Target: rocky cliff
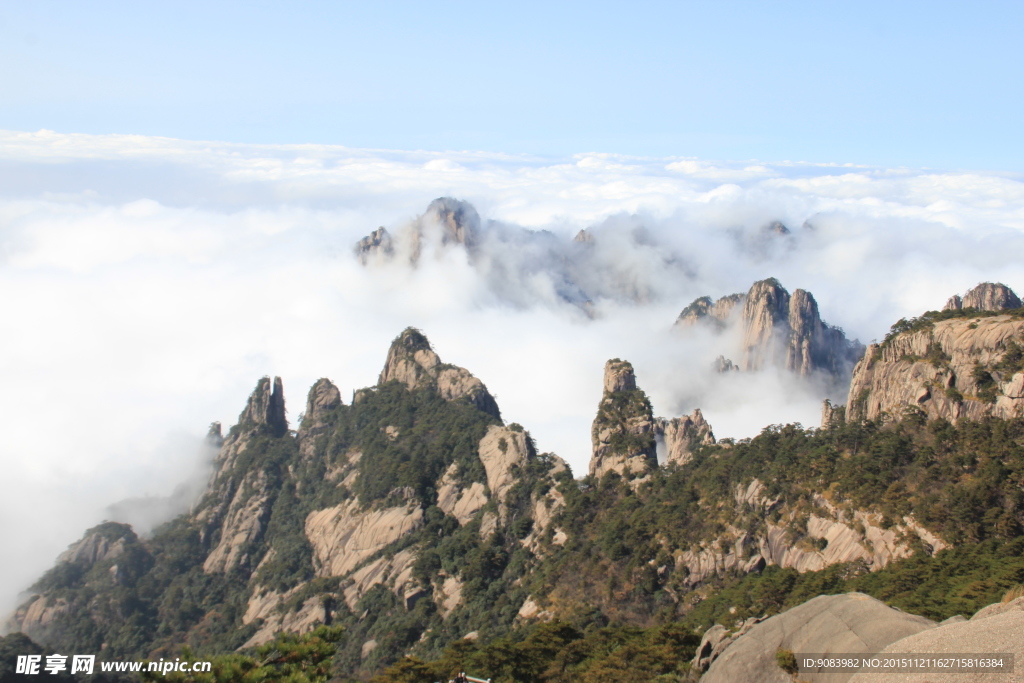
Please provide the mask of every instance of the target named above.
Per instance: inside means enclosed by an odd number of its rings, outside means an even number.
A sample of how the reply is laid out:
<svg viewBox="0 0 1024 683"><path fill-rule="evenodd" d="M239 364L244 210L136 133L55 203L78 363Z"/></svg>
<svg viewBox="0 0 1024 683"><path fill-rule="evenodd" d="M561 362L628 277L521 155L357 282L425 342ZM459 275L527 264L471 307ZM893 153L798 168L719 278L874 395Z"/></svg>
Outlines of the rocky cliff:
<svg viewBox="0 0 1024 683"><path fill-rule="evenodd" d="M262 378L226 436L215 424L208 438L220 446L209 488L191 510L141 540L127 525L108 523L88 531L37 584L11 623L57 651L99 652L105 658L175 657L185 643L202 652L223 652L267 642L278 630L305 634L324 622L345 626L336 661L339 672L367 676L408 653L428 658L472 631L484 642L547 619L570 619L598 627L614 620L639 626L693 617L723 589L756 585L740 617L753 631L772 591L799 583L823 592L848 577L879 577L904 562L920 575L946 576L962 564L941 559L944 551L994 556L991 547L1005 543L1004 563L1019 555L1024 503L1013 483L1024 477L1024 423L1016 421L955 425L919 421L848 423L829 405L827 430L772 425L752 439L718 444L700 410L672 419L656 418L629 362L608 361L593 431L591 477L576 482L562 459L541 451L523 426L505 423L484 384L465 369L444 363L422 333L409 328L392 341L376 386L360 389L348 405L332 380L320 379L309 390L298 429L289 428L281 379ZM875 363L918 363L903 356L924 350L929 368L950 340L979 338L960 349L981 389L1002 386L1006 364L1024 362L1015 313L970 309L901 324ZM969 582L971 601L1017 572L1012 565L988 583ZM943 331L945 323L966 323L961 332ZM932 587L923 602L933 606L938 589ZM903 576L900 590L921 583ZM885 362L886 349L906 349Z"/></svg>
<svg viewBox="0 0 1024 683"><path fill-rule="evenodd" d="M182 643L216 642L220 648L250 647L267 641L280 630L304 633L323 623L351 623L351 630L386 643L396 606L409 624L420 624L411 645L427 629L443 634L447 618L465 621L487 613L494 600L523 590L512 585L540 557L567 538L554 522L565 501L557 485L572 478L565 463L552 454L538 453L530 434L518 425L501 424L497 405L481 381L464 369L443 363L422 334L409 328L392 342L377 386L358 391L353 405L345 405L337 387L328 379L318 380L309 391L303 418L297 432L289 431L281 378L261 378L235 424L224 438L216 424L209 439L220 444L208 490L189 512L142 542L123 524L94 529L59 558L57 565L36 587L36 593L15 615L11 625L50 645L125 656L169 652ZM352 667L395 656L394 647L376 654L361 641L352 644ZM110 645L119 626L111 610L140 621L132 640ZM526 593L511 608L506 624L510 624Z"/></svg>
<svg viewBox="0 0 1024 683"><path fill-rule="evenodd" d="M689 415L670 419L657 418L655 428L657 437L664 443L665 449L664 460L666 464L684 465L691 460L695 452L700 446L711 445L716 443L711 425L707 422L698 407Z"/></svg>
<svg viewBox="0 0 1024 683"><path fill-rule="evenodd" d="M691 415L668 419L654 416L651 405L645 393L637 387L635 374L631 363L614 358L607 362L604 369L603 394L592 428L592 452L589 474L599 478L609 471L615 471L622 475L641 475L658 467L659 443L663 450L665 463L686 464L700 446L714 444L715 439L711 426L707 423L699 409L695 409Z"/></svg>
<svg viewBox="0 0 1024 683"><path fill-rule="evenodd" d="M774 277L754 283L746 294L732 294L714 301L709 297L698 298L683 310L676 322L678 328L685 329L697 325L709 325L718 332L734 325L739 327L741 340L739 348L728 349L728 355L739 357L738 368L748 371L756 371L770 365L781 367L803 376L821 372L840 380L848 377L851 368L863 352L863 346L856 341L847 340L841 329L830 326L821 319L816 301L809 292L798 288L791 295ZM732 367L732 362L723 357L719 364L721 368Z"/></svg>
<svg viewBox="0 0 1024 683"><path fill-rule="evenodd" d="M899 321L881 344L872 344L854 371L847 402L846 417L855 420L873 420L885 416L897 420L909 412L921 412L930 419L941 418L948 420L978 419L986 415L1007 418L1019 416L1024 410L1024 318L1019 311L999 308L1020 303L1015 294L1005 286L986 283L969 292L963 299L972 305L928 313L916 319Z"/></svg>
<svg viewBox="0 0 1024 683"><path fill-rule="evenodd" d="M977 311L1000 311L1021 308L1022 302L1011 289L1002 283L981 283L974 288L968 291L964 296L954 295L946 303L943 310L956 310L973 309Z"/></svg>

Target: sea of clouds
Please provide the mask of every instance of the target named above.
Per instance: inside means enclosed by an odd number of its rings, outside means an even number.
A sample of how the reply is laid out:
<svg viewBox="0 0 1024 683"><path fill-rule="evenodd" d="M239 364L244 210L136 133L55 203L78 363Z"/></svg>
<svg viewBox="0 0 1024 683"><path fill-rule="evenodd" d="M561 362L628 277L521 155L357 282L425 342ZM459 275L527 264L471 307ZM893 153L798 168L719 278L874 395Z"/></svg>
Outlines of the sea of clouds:
<svg viewBox="0 0 1024 683"><path fill-rule="evenodd" d="M700 330L682 336L671 327L680 310L697 296L746 291L753 281L774 275L786 288L811 290L825 320L866 343L882 337L896 319L940 307L949 296L989 279L1024 291L1024 182L1008 174L789 163L733 163L588 154L552 159L482 153L368 150L316 145L262 146L131 136L0 132L0 371L5 428L0 438L0 587L0 614L86 528L107 518L131 519L141 533L185 508L204 484L210 456L201 443L210 421L232 425L260 376L281 375L293 424L304 406L306 389L319 377L331 378L347 400L353 390L375 382L391 340L410 324L425 332L444 361L469 368L495 394L506 420L522 423L543 449L563 455L578 475L585 474L604 361L615 356L632 361L657 414L669 417L700 407L718 436L747 437L774 423L816 424L825 390L778 371L720 376L708 369L727 341ZM414 269L401 261L365 268L353 257L353 243L380 225L398 233L441 195L472 202L491 232L475 262L460 248L431 249ZM586 310L558 295L562 269L551 254L571 254L573 235L584 228L598 237L584 277L596 293ZM763 231L772 220L784 222L792 234L780 237Z"/></svg>

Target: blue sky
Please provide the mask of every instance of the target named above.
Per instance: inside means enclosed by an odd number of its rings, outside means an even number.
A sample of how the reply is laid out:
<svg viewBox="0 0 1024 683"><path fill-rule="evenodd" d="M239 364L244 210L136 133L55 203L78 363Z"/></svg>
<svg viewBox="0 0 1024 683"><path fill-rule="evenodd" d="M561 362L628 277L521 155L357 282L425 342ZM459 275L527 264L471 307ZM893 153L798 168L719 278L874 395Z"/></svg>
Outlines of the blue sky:
<svg viewBox="0 0 1024 683"><path fill-rule="evenodd" d="M594 151L637 155L853 163L951 169L1024 170L1021 134L1024 3L860 2L856 3L792 2L501 3L497 2L248 2L4 2L0 11L0 129L139 134L250 143L320 143L393 149L472 150L555 156Z"/></svg>

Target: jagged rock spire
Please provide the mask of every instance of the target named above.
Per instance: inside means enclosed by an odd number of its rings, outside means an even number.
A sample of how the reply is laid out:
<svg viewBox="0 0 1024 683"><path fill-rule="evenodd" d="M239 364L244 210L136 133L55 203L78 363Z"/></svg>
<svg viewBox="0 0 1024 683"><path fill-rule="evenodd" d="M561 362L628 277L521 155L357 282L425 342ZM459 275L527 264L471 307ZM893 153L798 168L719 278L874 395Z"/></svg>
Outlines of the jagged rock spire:
<svg viewBox="0 0 1024 683"><path fill-rule="evenodd" d="M288 430L282 381L280 377L275 377L272 383L269 377L262 377L249 399L246 407L239 417L239 424L266 424L276 432L284 432Z"/></svg>
<svg viewBox="0 0 1024 683"><path fill-rule="evenodd" d="M958 310L972 308L977 310L992 311L1015 309L1022 307L1022 302L1012 289L1001 283L984 282L969 290L962 298L956 294L948 300L943 310Z"/></svg>
<svg viewBox="0 0 1024 683"><path fill-rule="evenodd" d="M778 337L776 327L788 324L789 314L790 295L774 277L754 283L748 293L744 304L743 315L744 329L742 342L744 353L741 365L745 370L759 370L770 363L775 352Z"/></svg>
<svg viewBox="0 0 1024 683"><path fill-rule="evenodd" d="M331 410L343 403L339 390L328 378L322 378L316 381L308 393L305 417L315 421Z"/></svg>
<svg viewBox="0 0 1024 683"><path fill-rule="evenodd" d="M642 473L657 466L655 438L655 422L650 404L644 392L637 388L634 371L631 363L613 358L606 363L604 371L604 392L592 428L593 453L589 470L591 475L600 477L608 471Z"/></svg>
<svg viewBox="0 0 1024 683"><path fill-rule="evenodd" d="M738 368L755 372L773 363L804 376L817 371L823 371L837 377L844 377L863 352L863 345L848 340L840 329L828 325L821 319L816 301L810 292L798 288L791 295L774 277L754 283L746 294L732 294L712 302L711 297L699 297L683 310L676 322L676 326L682 328L708 323L715 329L723 329L739 309L739 323L742 327L742 343Z"/></svg>

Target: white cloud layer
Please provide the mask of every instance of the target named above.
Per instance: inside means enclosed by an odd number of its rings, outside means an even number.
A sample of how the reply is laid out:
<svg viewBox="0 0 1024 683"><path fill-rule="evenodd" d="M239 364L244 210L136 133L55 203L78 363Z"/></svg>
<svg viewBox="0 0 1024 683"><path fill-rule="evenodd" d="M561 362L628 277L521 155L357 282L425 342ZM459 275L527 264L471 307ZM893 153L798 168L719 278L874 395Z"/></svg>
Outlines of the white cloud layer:
<svg viewBox="0 0 1024 683"><path fill-rule="evenodd" d="M947 297L988 279L1024 290L1024 182L1006 175L799 164L731 163L586 154L562 160L469 153L402 152L319 146L253 146L126 136L0 132L0 370L5 381L0 403L8 427L0 437L0 544L8 561L0 569L0 611L5 611L61 550L123 499L167 495L204 472L200 439L211 420L232 424L259 376L282 375L293 422L304 405L306 389L320 376L332 378L344 394L375 382L391 339L409 324L424 330L443 360L470 368L495 394L506 419L530 428L542 448L565 456L578 474L586 472L590 423L600 396L602 363L611 356L630 359L660 415L673 416L700 406L719 436L749 437L771 422L817 423L822 393L774 371L721 378L706 371L722 343L697 332L685 339L669 329L679 311L695 297L744 291L756 280L775 275L788 289L805 288L816 296L824 319L866 342L882 336L895 319L940 307ZM445 194L469 201L500 232L486 267L473 267L460 250L441 250L411 269L394 265L364 269L352 257L352 244L380 224L395 231ZM599 258L588 276L607 295L594 301L595 318L560 300L539 244L566 244L581 227L598 235ZM769 240L760 229L776 219L793 229L790 237ZM615 292L642 293L640 305ZM519 228L551 232L530 236Z"/></svg>

